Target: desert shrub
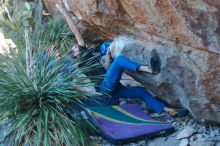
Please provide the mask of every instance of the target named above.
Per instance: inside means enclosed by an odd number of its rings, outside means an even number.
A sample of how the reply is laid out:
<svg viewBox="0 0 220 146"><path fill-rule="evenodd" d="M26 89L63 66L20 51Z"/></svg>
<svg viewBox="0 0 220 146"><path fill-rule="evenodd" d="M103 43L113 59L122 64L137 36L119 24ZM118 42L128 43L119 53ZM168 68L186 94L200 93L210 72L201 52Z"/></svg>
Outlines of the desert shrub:
<svg viewBox="0 0 220 146"><path fill-rule="evenodd" d="M0 140L7 146L14 145L42 145L46 146L53 145L57 146L68 145L87 145L89 141L89 138L86 131L78 119L70 117L67 112L69 103L74 103L77 107L71 107L72 112L77 112L78 105L83 107L82 100L94 97L93 93L78 90L82 87L93 87L96 79L92 77L89 79L94 79L93 82L89 82L87 76L78 76L84 72L90 71L97 65L84 66L78 67L79 60L70 60L68 48L74 43L74 38L66 25L61 26L54 21L50 21L38 34L31 34L28 39L30 46L25 46L26 43L21 41L18 46L22 48L11 49L9 55L0 55L0 105L0 125L5 131ZM48 48L53 44L56 45L56 49L63 49L62 57L58 60L55 60L56 50L50 56L47 52ZM27 61L27 49L30 48L29 53L29 58ZM26 40L23 35L18 36L19 37L24 37L20 40Z"/></svg>

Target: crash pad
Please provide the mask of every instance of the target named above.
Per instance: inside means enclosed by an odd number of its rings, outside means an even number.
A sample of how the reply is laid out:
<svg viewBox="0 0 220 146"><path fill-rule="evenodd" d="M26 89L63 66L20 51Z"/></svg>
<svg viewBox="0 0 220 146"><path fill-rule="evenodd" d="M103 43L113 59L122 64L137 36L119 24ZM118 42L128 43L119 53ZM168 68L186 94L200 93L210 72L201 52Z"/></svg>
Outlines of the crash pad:
<svg viewBox="0 0 220 146"><path fill-rule="evenodd" d="M174 131L174 127L168 123L154 120L146 113L143 110L139 105L135 104L124 104L126 105L114 106L108 106L90 107L87 112L90 116L89 120L90 118L91 123L95 125L102 135L105 138L111 142L115 144L120 144L136 140L139 138L144 138L154 136L160 134L170 133L170 132Z"/></svg>

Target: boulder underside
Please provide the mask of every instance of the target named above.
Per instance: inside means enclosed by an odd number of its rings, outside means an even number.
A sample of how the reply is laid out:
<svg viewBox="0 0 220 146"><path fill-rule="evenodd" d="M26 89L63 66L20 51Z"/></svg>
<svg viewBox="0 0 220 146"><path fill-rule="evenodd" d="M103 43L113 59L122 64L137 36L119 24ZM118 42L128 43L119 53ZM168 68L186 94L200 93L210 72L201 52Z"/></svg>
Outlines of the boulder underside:
<svg viewBox="0 0 220 146"><path fill-rule="evenodd" d="M146 88L154 93L169 104L173 106L182 106L188 109L194 118L205 122L220 123L220 4L218 0L180 0L115 0L65 0L65 4L78 20L80 20L85 27L110 39L116 38L114 42L115 52L112 53L116 56L122 54L133 60L143 64L148 64L151 52L154 48L159 54L162 62L162 69L160 74L155 76L148 74L136 74L130 73L135 79L144 84ZM55 15L59 14L55 6L59 1L49 0L44 0L51 14ZM118 37L123 35L125 37Z"/></svg>

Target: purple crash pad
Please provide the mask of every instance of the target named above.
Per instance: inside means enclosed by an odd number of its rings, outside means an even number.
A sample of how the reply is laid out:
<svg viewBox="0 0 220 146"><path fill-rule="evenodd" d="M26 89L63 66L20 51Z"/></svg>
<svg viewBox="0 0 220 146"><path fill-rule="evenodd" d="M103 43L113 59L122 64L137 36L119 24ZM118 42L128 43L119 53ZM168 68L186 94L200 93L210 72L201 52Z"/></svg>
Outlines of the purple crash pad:
<svg viewBox="0 0 220 146"><path fill-rule="evenodd" d="M134 139L142 137L152 136L161 133L165 133L169 131L174 131L174 127L169 124L164 122L156 121L149 117L142 109L139 105L133 104L128 104L126 105L116 106L112 106L94 107L89 109L91 117L92 123L97 126L103 135L103 136L114 143L117 142L122 142L130 139Z"/></svg>

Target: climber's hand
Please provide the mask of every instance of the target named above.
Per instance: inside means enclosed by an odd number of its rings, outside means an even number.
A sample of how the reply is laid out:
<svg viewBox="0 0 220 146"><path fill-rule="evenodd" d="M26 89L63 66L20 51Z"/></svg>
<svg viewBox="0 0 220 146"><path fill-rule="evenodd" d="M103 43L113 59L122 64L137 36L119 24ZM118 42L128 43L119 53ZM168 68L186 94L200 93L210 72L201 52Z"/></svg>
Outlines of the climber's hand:
<svg viewBox="0 0 220 146"><path fill-rule="evenodd" d="M62 14L67 12L66 8L65 8L64 4L56 4L57 9L62 13Z"/></svg>

